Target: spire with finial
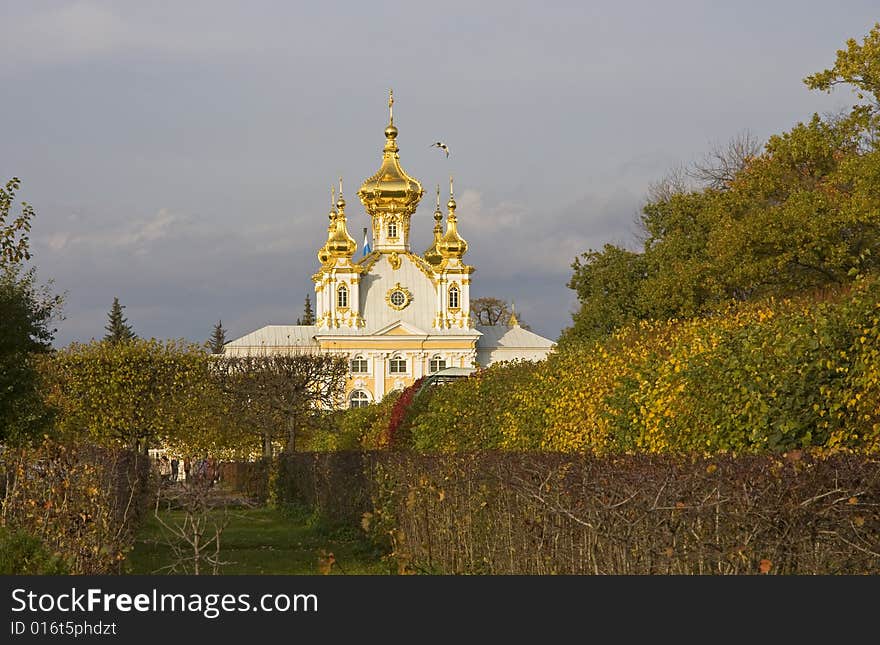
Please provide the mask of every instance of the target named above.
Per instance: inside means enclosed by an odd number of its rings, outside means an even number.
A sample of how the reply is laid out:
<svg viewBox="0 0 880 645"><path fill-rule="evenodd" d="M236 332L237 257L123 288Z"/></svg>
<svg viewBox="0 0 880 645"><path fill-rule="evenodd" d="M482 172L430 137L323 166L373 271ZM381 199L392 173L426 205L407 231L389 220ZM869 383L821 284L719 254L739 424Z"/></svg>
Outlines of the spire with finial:
<svg viewBox="0 0 880 645"><path fill-rule="evenodd" d="M512 328L513 327L519 327L520 325L518 319L516 315L515 307L515 303L513 300L511 303L511 314L508 322L508 326Z"/></svg>
<svg viewBox="0 0 880 645"><path fill-rule="evenodd" d="M327 250L332 257L337 258L346 258L350 259L354 254L356 249L356 244L349 234L346 227L345 206L346 204L342 192L342 179L340 176L339 181L339 194L336 203L335 230L332 236L328 239Z"/></svg>
<svg viewBox="0 0 880 645"><path fill-rule="evenodd" d="M374 250L382 252L409 252L409 220L414 213L423 194L422 186L417 180L407 174L400 166L397 141L398 130L393 121L393 108L394 100L393 91L388 91L389 121L384 133L386 140L383 150L381 166L377 172L363 182L357 194L373 221L374 242ZM393 234L389 232L389 226L393 224Z"/></svg>
<svg viewBox="0 0 880 645"><path fill-rule="evenodd" d="M443 216L440 207L440 187L438 183L436 193L436 207L433 217L435 222L433 230L433 243L431 247L425 251L424 258L432 265L438 265L442 262L443 257L438 248L443 235L442 220Z"/></svg>
<svg viewBox="0 0 880 645"><path fill-rule="evenodd" d="M318 250L317 255L319 262L323 265L327 263L331 257L328 248L331 239L335 230L336 205L335 186L331 186L331 192L330 209L328 217L329 219L327 243Z"/></svg>
<svg viewBox="0 0 880 645"><path fill-rule="evenodd" d="M389 89L389 99L388 103L389 111L389 125L393 125L393 105L394 101L393 94L393 89Z"/></svg>
<svg viewBox="0 0 880 645"><path fill-rule="evenodd" d="M461 259L467 250L468 246L465 240L458 234L457 227L457 217L455 213L457 205L454 199L453 181L453 177L450 175L450 196L447 205L448 211L446 232L438 244L438 249L444 259Z"/></svg>

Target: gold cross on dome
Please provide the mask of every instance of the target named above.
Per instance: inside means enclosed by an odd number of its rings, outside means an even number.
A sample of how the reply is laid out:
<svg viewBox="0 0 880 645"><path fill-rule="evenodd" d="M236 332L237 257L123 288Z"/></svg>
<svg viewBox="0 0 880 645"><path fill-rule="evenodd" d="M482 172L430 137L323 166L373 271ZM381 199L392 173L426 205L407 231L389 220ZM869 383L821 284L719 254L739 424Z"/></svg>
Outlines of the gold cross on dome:
<svg viewBox="0 0 880 645"><path fill-rule="evenodd" d="M390 123L393 123L393 105L394 101L393 94L393 89L389 89L389 100L388 102Z"/></svg>

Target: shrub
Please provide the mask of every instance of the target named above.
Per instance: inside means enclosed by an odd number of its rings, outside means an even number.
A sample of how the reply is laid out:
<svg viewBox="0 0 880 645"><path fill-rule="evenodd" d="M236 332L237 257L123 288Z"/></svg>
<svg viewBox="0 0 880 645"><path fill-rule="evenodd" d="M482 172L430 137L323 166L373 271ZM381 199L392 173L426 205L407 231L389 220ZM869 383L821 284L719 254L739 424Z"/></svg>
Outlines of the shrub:
<svg viewBox="0 0 880 645"><path fill-rule="evenodd" d="M829 292L799 299L734 306L706 317L683 321L643 322L620 329L607 339L564 348L541 363L520 362L494 365L467 379L424 390L392 425L404 430L395 443L423 451L454 451L489 449L561 451L601 454L637 452L689 454L782 451L810 447L877 452L880 446L880 325L880 279L862 280L838 293Z"/></svg>
<svg viewBox="0 0 880 645"><path fill-rule="evenodd" d="M60 555L51 553L39 539L21 530L14 530L0 526L0 575L62 575L68 573L68 568Z"/></svg>
<svg viewBox="0 0 880 645"><path fill-rule="evenodd" d="M38 539L50 552L60 554L73 574L98 574L116 571L133 544L135 533L145 515L152 493L148 459L143 455L127 451L106 449L84 444L66 444L47 441L40 445L7 450L2 456L0 467L6 483L2 512L6 527L16 531L20 530Z"/></svg>
<svg viewBox="0 0 880 645"><path fill-rule="evenodd" d="M880 461L863 455L841 454L822 456L794 450L783 455L730 455L702 458L657 455L603 456L495 451L424 455L403 451L377 451L369 453L299 454L284 457L285 482L278 495L362 528L393 555L403 571L455 574L751 574L766 572L786 574L880 574L880 517L874 510L880 502Z"/></svg>

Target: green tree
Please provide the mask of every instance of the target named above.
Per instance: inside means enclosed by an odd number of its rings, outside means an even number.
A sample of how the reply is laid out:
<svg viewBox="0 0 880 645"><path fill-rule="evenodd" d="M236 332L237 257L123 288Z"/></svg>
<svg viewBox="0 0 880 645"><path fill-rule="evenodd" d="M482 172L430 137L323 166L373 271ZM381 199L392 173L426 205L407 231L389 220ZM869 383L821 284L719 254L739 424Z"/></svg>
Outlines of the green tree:
<svg viewBox="0 0 880 645"><path fill-rule="evenodd" d="M296 324L299 325L315 325L315 317L310 300L310 296L307 294L305 298L303 314L302 318L298 318Z"/></svg>
<svg viewBox="0 0 880 645"><path fill-rule="evenodd" d="M222 354L224 345L226 341L225 330L222 325L222 319L214 327L212 334L206 344L207 347L212 354Z"/></svg>
<svg viewBox="0 0 880 645"><path fill-rule="evenodd" d="M103 339L112 343L124 342L131 340L136 337L130 325L127 324L127 320L123 315L122 309L126 307L120 304L118 298L114 297L113 303L110 311L108 314L108 323L104 328L108 332Z"/></svg>
<svg viewBox="0 0 880 645"><path fill-rule="evenodd" d="M16 176L6 183L5 188L0 188L0 264L17 263L30 259L29 241L28 234L31 228L31 221L34 215L33 208L26 202L21 202L21 211L19 215L11 219L12 206L15 200L16 191L20 188L20 181Z"/></svg>
<svg viewBox="0 0 880 645"><path fill-rule="evenodd" d="M0 189L0 442L19 441L38 435L48 427L50 417L40 395L40 381L37 366L39 355L49 352L55 331L50 324L60 316L62 297L51 292L51 285L38 285L35 268L25 269L23 262L31 257L27 235L34 213L31 207L22 202L21 214L10 221L16 191L21 183L16 177Z"/></svg>
<svg viewBox="0 0 880 645"><path fill-rule="evenodd" d="M880 151L877 146L880 120L880 27L878 23L860 45L852 40L839 52L833 68L805 78L808 87L827 91L839 84L850 84L863 102L844 114L823 118L818 115L784 133L770 137L762 150L750 135L740 135L725 148L717 148L686 174L702 182L702 187L690 187L678 180L652 193L641 217L645 244L639 253L609 246L576 259L570 284L582 305L561 340L597 338L632 320L692 317L724 309L727 302L790 295L808 290L843 285L878 268L880 249Z"/></svg>
<svg viewBox="0 0 880 645"><path fill-rule="evenodd" d="M26 270L15 264L0 265L0 366L0 442L24 440L38 435L47 429L51 418L40 394L41 383L38 368L39 356L50 351L55 329L50 327L51 322L59 316L62 298L52 293L49 286L41 286L36 282L35 269Z"/></svg>
<svg viewBox="0 0 880 645"><path fill-rule="evenodd" d="M565 330L560 338L560 343L589 340L604 336L616 328L631 321L644 317L643 306L638 295L640 286L647 278L644 258L642 254L608 244L600 251L589 251L575 260L572 266L574 271L568 287L576 291L581 307L573 317L573 326Z"/></svg>
<svg viewBox="0 0 880 645"><path fill-rule="evenodd" d="M830 93L837 85L849 85L859 99L868 103L854 106L851 116L875 135L880 124L880 23L876 23L860 44L852 38L847 41L845 49L838 50L834 67L811 75L804 79L805 84L810 88Z"/></svg>
<svg viewBox="0 0 880 645"><path fill-rule="evenodd" d="M177 341L164 342L134 338L127 342L94 341L88 344L73 344L57 353L44 367L49 385L47 399L58 411L58 427L64 433L75 437L84 435L97 444L144 450L151 446L188 439L195 436L199 442L203 436L215 432L223 407L213 386L210 355L198 346Z"/></svg>

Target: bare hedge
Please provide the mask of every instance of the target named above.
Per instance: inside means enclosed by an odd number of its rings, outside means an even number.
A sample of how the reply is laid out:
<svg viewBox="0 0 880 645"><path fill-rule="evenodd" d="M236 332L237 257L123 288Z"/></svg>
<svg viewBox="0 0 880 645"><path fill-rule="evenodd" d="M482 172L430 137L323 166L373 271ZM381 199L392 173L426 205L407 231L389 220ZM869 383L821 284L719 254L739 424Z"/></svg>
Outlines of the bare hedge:
<svg viewBox="0 0 880 645"><path fill-rule="evenodd" d="M69 444L47 441L36 447L8 448L0 454L0 473L3 499L0 523L9 528L23 531L39 539L51 553L62 559L70 572L76 574L101 574L119 572L147 510L152 490L149 460L145 455L126 450L102 448L86 444Z"/></svg>
<svg viewBox="0 0 880 645"><path fill-rule="evenodd" d="M795 451L782 456L724 456L701 459L648 455L605 457L550 453L477 452L464 454L423 455L387 452L305 453L283 456L278 483L278 499L306 503L338 521L357 522L386 544L403 567L412 571L457 574L880 574L880 459L843 453L822 458Z"/></svg>

